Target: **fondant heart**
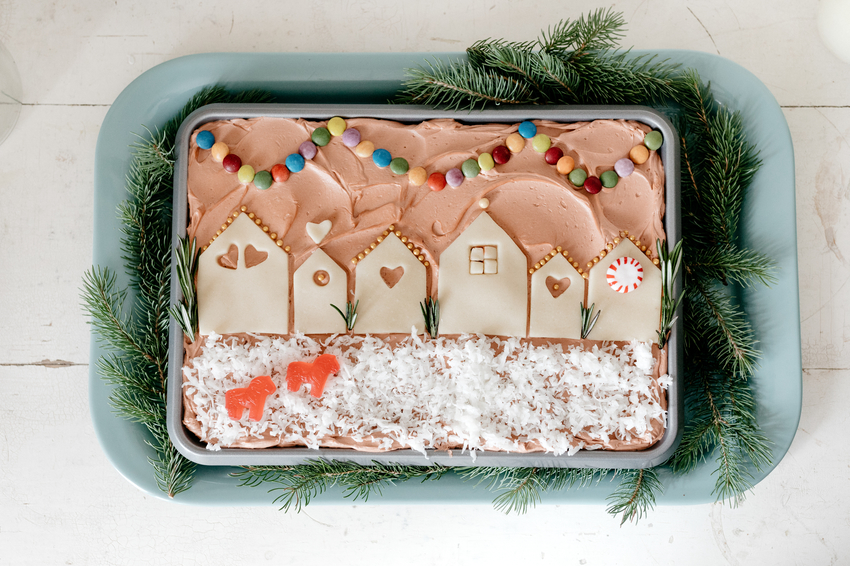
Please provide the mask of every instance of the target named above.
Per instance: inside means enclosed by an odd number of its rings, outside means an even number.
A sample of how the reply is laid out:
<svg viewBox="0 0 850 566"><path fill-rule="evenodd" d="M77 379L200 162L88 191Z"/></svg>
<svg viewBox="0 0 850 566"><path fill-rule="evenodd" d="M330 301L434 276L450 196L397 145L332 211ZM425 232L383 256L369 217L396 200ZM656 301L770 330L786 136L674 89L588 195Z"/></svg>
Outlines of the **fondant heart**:
<svg viewBox="0 0 850 566"><path fill-rule="evenodd" d="M257 250L254 246L249 244L245 249L245 262L246 268L250 268L260 264L266 260L268 256L268 252L262 251Z"/></svg>
<svg viewBox="0 0 850 566"><path fill-rule="evenodd" d="M380 275L387 286L391 289L395 286L404 274L404 268L400 266L393 269L386 267L382 267L380 271Z"/></svg>
<svg viewBox="0 0 850 566"><path fill-rule="evenodd" d="M546 285L553 298L557 298L567 290L571 283L570 277L566 277L562 279L557 279L552 276L548 276L546 280Z"/></svg>
<svg viewBox="0 0 850 566"><path fill-rule="evenodd" d="M227 253L222 255L218 259L218 263L223 267L229 269L236 269L238 260L238 248L235 244L231 244Z"/></svg>
<svg viewBox="0 0 850 566"><path fill-rule="evenodd" d="M307 233L314 242L318 244L322 241L329 232L332 226L332 221L328 219L318 223L307 222L305 228Z"/></svg>

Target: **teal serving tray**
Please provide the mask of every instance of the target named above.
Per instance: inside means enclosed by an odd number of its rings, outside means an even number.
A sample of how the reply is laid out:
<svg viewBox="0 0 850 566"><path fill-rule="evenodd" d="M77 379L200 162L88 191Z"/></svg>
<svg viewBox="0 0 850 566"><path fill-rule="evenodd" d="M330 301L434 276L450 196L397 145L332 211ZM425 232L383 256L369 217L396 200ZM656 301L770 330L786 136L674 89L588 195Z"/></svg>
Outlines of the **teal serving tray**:
<svg viewBox="0 0 850 566"><path fill-rule="evenodd" d="M132 82L115 100L102 125L95 153L93 263L118 273L121 287L127 284L119 243L121 232L115 209L126 197L125 180L132 157L131 145L138 139L136 135L161 126L179 112L192 95L205 86L220 84L233 91L257 88L273 92L280 102L343 103L384 103L398 91L405 69L421 65L428 59L459 57L463 54L203 54L179 58L154 67ZM750 140L757 145L763 162L745 202L741 226L742 244L765 252L778 263L777 284L743 291L742 295L764 356L754 379L759 425L773 443L774 467L787 452L800 421L802 385L793 149L789 129L778 104L763 83L742 67L718 56L686 51L661 51L659 56L696 69L711 86L718 101L741 114ZM90 365L90 403L94 428L106 454L119 473L145 493L168 500L158 488L148 458L153 457L145 427L118 417L108 402L111 389L97 374L96 363ZM405 503L491 503L494 493L450 474L437 482L408 482L385 488L381 497L370 498L368 504ZM174 499L185 503L223 505L267 505L273 503L266 487L244 488L228 475L239 468L199 465L194 486ZM704 462L692 473L681 477L661 471L664 493L658 497L658 504L694 504L714 501L714 461ZM594 486L544 494L543 504L590 503L603 504L618 482L603 482ZM350 503L341 489L333 489L313 501L313 505ZM91 345L92 363L106 353L93 335ZM771 470L752 471L756 482L764 478Z"/></svg>

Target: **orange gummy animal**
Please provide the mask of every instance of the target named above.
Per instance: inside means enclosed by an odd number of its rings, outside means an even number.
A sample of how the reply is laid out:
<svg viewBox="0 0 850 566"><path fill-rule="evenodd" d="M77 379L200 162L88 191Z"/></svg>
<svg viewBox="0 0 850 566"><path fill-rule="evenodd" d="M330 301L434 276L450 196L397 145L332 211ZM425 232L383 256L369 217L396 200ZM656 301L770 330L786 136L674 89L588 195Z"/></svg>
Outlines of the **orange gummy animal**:
<svg viewBox="0 0 850 566"><path fill-rule="evenodd" d="M269 375L255 377L247 387L230 389L226 393L226 407L229 417L234 420L241 419L244 409L249 409L249 419L253 421L260 421L262 417L267 396L275 392L277 388Z"/></svg>
<svg viewBox="0 0 850 566"><path fill-rule="evenodd" d="M335 355L329 354L323 354L316 358L315 362L293 362L288 365L286 380L288 390L294 392L298 391L302 384L307 383L311 385L310 393L313 397L318 398L322 395L328 377L332 374L336 374L340 368L338 361Z"/></svg>

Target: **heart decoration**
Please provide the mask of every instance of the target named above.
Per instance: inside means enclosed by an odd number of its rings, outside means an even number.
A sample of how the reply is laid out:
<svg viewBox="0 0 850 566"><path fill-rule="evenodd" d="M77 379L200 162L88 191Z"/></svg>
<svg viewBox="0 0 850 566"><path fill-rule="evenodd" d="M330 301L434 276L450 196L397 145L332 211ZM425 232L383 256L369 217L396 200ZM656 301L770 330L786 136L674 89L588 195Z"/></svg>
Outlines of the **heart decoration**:
<svg viewBox="0 0 850 566"><path fill-rule="evenodd" d="M328 219L318 223L307 222L305 228L306 232L313 241L318 244L327 236L332 226L332 221Z"/></svg>
<svg viewBox="0 0 850 566"><path fill-rule="evenodd" d="M219 265L225 268L230 269L236 269L238 260L238 248L235 244L231 244L227 253L219 256L218 261Z"/></svg>
<svg viewBox="0 0 850 566"><path fill-rule="evenodd" d="M404 269L403 266L399 266L393 269L386 267L382 267L380 271L381 277L387 286L391 289L395 286L402 277L404 273Z"/></svg>
<svg viewBox="0 0 850 566"><path fill-rule="evenodd" d="M569 277L566 277L562 279L557 279L551 275L546 278L546 285L553 298L557 298L569 288L571 281Z"/></svg>
<svg viewBox="0 0 850 566"><path fill-rule="evenodd" d="M257 250L254 246L249 244L245 249L245 264L247 269L258 265L264 262L268 257L268 252Z"/></svg>

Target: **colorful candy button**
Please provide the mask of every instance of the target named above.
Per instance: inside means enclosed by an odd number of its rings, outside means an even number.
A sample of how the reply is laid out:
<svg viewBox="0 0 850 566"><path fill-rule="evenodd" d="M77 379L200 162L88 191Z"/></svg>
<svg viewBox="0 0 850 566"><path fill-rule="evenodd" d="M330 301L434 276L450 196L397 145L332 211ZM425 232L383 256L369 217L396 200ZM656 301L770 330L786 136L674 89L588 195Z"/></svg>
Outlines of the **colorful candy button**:
<svg viewBox="0 0 850 566"><path fill-rule="evenodd" d="M440 191L444 189L446 185L446 178L443 174L439 172L435 172L430 175L427 182L429 187L432 191Z"/></svg>
<svg viewBox="0 0 850 566"><path fill-rule="evenodd" d="M551 140L548 135L542 133L535 135L532 139L532 147L536 152L541 153L545 153L551 146Z"/></svg>
<svg viewBox="0 0 850 566"><path fill-rule="evenodd" d="M530 139L534 137L537 133L537 128L535 124L529 121L524 121L518 125L518 132L522 137L526 139Z"/></svg>
<svg viewBox="0 0 850 566"><path fill-rule="evenodd" d="M503 164L507 163L510 159L511 155L511 151L505 146L499 146L493 149L492 154L493 159L496 164Z"/></svg>
<svg viewBox="0 0 850 566"><path fill-rule="evenodd" d="M603 172L600 176L600 180L603 187L608 188L613 188L617 185L619 178L618 174L612 170Z"/></svg>
<svg viewBox="0 0 850 566"><path fill-rule="evenodd" d="M229 154L229 147L223 142L216 142L211 148L211 156L214 161L218 162L222 162L225 157Z"/></svg>
<svg viewBox="0 0 850 566"><path fill-rule="evenodd" d="M456 168L452 168L445 174L445 178L448 185L454 188L458 187L463 183L464 179L464 174L460 169Z"/></svg>
<svg viewBox="0 0 850 566"><path fill-rule="evenodd" d="M227 154L222 161L222 166L227 172L234 173L238 172L242 165L241 158L234 154Z"/></svg>
<svg viewBox="0 0 850 566"><path fill-rule="evenodd" d="M626 177L630 175L634 172L635 166L634 162L630 159L626 158L623 158L616 161L614 165L614 169L619 177Z"/></svg>
<svg viewBox="0 0 850 566"><path fill-rule="evenodd" d="M289 179L290 173L289 169L283 164L277 164L271 168L271 174L275 182L281 183L285 182Z"/></svg>
<svg viewBox="0 0 850 566"><path fill-rule="evenodd" d="M409 183L415 186L419 186L423 185L427 181L428 177L426 170L422 167L415 167L408 172Z"/></svg>
<svg viewBox="0 0 850 566"><path fill-rule="evenodd" d="M516 133L512 133L507 137L506 142L507 147L511 153L519 153L524 149L525 145L525 140L522 135Z"/></svg>
<svg viewBox="0 0 850 566"><path fill-rule="evenodd" d="M260 171L255 174L253 178L253 182L256 188L260 190L265 190L269 188L272 184L273 180L271 173L267 171Z"/></svg>
<svg viewBox="0 0 850 566"><path fill-rule="evenodd" d="M475 159L468 159L462 163L461 167L461 171L466 178L472 178L477 177L480 172L480 167Z"/></svg>
<svg viewBox="0 0 850 566"><path fill-rule="evenodd" d="M252 166L246 164L239 168L237 175L239 182L243 184L247 184L254 180L255 174L254 170Z"/></svg>
<svg viewBox="0 0 850 566"><path fill-rule="evenodd" d="M595 176L590 176L586 178L583 184L584 189L591 194L596 194L600 192L602 188L602 184L600 179Z"/></svg>
<svg viewBox="0 0 850 566"><path fill-rule="evenodd" d="M377 167L382 168L389 166L392 160L392 157L389 151L384 149L376 149L372 154L373 161Z"/></svg>
<svg viewBox="0 0 850 566"><path fill-rule="evenodd" d="M663 137L661 133L657 131L652 131L647 133L644 139L644 143L647 148L654 151L659 149L663 142Z"/></svg>
<svg viewBox="0 0 850 566"><path fill-rule="evenodd" d="M343 144L348 147L353 148L359 144L361 140L361 135L359 131L353 128L348 128L343 132L342 137Z"/></svg>
<svg viewBox="0 0 850 566"><path fill-rule="evenodd" d="M296 173L300 172L304 168L305 164L305 160L303 156L297 153L295 154L290 154L285 160L285 165L291 172Z"/></svg>
<svg viewBox="0 0 850 566"><path fill-rule="evenodd" d="M479 155L477 162L479 166L480 170L485 172L490 170L494 168L495 164L494 159L490 153L483 153Z"/></svg>
<svg viewBox="0 0 850 566"><path fill-rule="evenodd" d="M402 175L408 172L409 168L409 165L406 159L399 157L392 159L389 165L390 169L394 174L398 175Z"/></svg>
<svg viewBox="0 0 850 566"><path fill-rule="evenodd" d="M544 159L548 164L552 165L556 165L563 155L563 151L559 148L555 147L551 147L544 153Z"/></svg>
<svg viewBox="0 0 850 566"><path fill-rule="evenodd" d="M305 159L312 160L317 154L317 148L316 144L311 141L305 141L299 146L298 153Z"/></svg>
<svg viewBox="0 0 850 566"><path fill-rule="evenodd" d="M558 173L565 175L569 174L570 172L574 170L575 164L574 159L570 156L565 155L558 160L556 166Z"/></svg>
<svg viewBox="0 0 850 566"><path fill-rule="evenodd" d="M577 168L572 170L569 174L569 179L572 184L577 187L583 187L584 183L587 178L587 174L582 168Z"/></svg>
<svg viewBox="0 0 850 566"><path fill-rule="evenodd" d="M319 127L312 132L311 139L313 143L320 147L324 147L329 143L331 138L331 134L327 128L323 127Z"/></svg>
<svg viewBox="0 0 850 566"><path fill-rule="evenodd" d="M649 156L649 151L646 146L642 145L637 145L632 148L629 153L629 157L634 163L639 165L645 163Z"/></svg>
<svg viewBox="0 0 850 566"><path fill-rule="evenodd" d="M374 145L371 141L365 140L367 141L361 141L355 148L355 153L359 156L365 158L372 156L375 149Z"/></svg>
<svg viewBox="0 0 850 566"><path fill-rule="evenodd" d="M196 142L199 148L206 150L210 150L215 143L215 138L211 131L203 130L197 134L196 138Z"/></svg>
<svg viewBox="0 0 850 566"><path fill-rule="evenodd" d="M327 129L331 135L336 136L340 136L345 132L346 128L346 124L345 120L340 117L334 117L328 121Z"/></svg>

